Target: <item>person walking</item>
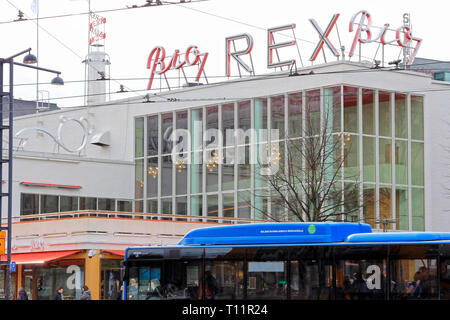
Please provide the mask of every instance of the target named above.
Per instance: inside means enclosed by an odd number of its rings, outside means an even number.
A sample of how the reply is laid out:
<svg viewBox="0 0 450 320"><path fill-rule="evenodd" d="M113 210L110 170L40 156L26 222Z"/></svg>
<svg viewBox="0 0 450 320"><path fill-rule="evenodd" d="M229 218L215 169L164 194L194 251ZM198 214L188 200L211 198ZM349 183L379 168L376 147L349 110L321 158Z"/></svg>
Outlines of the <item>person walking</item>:
<svg viewBox="0 0 450 320"><path fill-rule="evenodd" d="M22 287L19 289L18 296L17 300L28 300L28 296L24 288Z"/></svg>
<svg viewBox="0 0 450 320"><path fill-rule="evenodd" d="M62 287L59 287L56 292L54 296L54 300L64 300L63 291L64 291Z"/></svg>
<svg viewBox="0 0 450 320"><path fill-rule="evenodd" d="M81 292L80 300L92 300L91 295L91 293L88 287L89 286L84 285L82 289L82 294Z"/></svg>

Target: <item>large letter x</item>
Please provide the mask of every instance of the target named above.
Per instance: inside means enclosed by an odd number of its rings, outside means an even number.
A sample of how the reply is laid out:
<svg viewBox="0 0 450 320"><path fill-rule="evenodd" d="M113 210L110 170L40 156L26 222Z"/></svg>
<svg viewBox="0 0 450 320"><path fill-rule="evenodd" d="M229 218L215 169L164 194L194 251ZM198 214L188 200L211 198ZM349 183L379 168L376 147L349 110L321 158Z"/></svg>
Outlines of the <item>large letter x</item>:
<svg viewBox="0 0 450 320"><path fill-rule="evenodd" d="M339 53L331 43L328 38L328 37L338 18L340 14L335 14L332 18L324 33L322 30L314 19L310 19L310 21L313 25L316 30L319 34L321 39L320 40L315 49L310 59L310 61L315 61L324 44L324 42L336 57L338 57L341 55Z"/></svg>

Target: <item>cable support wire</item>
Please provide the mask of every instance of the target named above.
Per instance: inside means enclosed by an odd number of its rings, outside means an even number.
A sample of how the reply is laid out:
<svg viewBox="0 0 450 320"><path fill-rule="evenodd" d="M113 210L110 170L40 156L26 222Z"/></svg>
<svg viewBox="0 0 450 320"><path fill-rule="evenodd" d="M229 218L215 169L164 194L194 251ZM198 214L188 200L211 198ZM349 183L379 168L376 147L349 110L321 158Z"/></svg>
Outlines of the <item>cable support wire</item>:
<svg viewBox="0 0 450 320"><path fill-rule="evenodd" d="M432 64L441 63L449 63L449 68L433 68L432 70L446 71L450 71L450 62L444 62L432 62L428 63L414 64L411 69L406 69L406 71L411 71L415 72L424 73L421 71L432 71L428 69L414 69L414 67L419 66L424 66ZM223 75L208 75L208 78L241 78L248 79L252 78L256 76L263 76L263 74L256 74L253 76L249 76L243 77L239 75L221 76ZM133 78L109 78L104 80L123 81L137 81L148 80L148 77L143 78L141 77L135 77ZM103 79L96 79L94 80L64 80L65 84L77 83L90 82L100 81ZM25 86L29 86L36 85L36 82L32 82L28 83L24 83L14 84L14 87ZM332 73L347 72L364 72L368 70L352 69L354 70L348 70L332 72ZM383 69L391 68L389 67L380 67L378 68L369 69L377 72ZM170 80L177 79L181 78L178 76L173 76L171 77L167 76L165 78ZM38 85L47 85L51 84L51 82L39 82ZM325 71L320 73L311 73L311 75L316 75L327 74ZM195 79L197 76L187 76L184 78L191 79ZM9 84L4 84L4 87L9 87ZM401 69L399 70L405 71L405 69ZM306 67L307 70L311 67ZM395 69L387 69L390 70L397 70ZM117 93L124 93L122 92L114 92Z"/></svg>
<svg viewBox="0 0 450 320"><path fill-rule="evenodd" d="M25 19L18 19L7 21L1 21L0 24L7 24L19 22L33 21L40 20L44 20L60 18L64 18L83 15L88 15L92 13L98 14L101 13L115 12L120 11L124 11L134 9L141 9L151 7L155 7L169 5L177 5L178 3L169 2L165 1L160 1L161 4L143 5L139 6L135 5L125 7L109 9L99 10L87 12L72 13L35 18L29 18L24 13ZM188 3L204 2L210 0L190 0ZM20 9L13 5L16 9L23 13ZM6 0L11 4L11 1Z"/></svg>
<svg viewBox="0 0 450 320"><path fill-rule="evenodd" d="M401 71L405 71L402 69L395 69L384 67L386 68L375 68L363 70L359 69L347 70L339 71L335 71L312 73L299 74L295 75L296 77L301 76L314 76L336 74L359 73L378 72ZM203 88L209 86L207 87L222 85L230 85L243 82L255 81L259 81L273 79L288 78L292 76L288 74L272 74L270 75L266 75L255 77L249 77L244 79L229 81L211 83L211 84L202 86ZM123 92L109 92L84 95L69 96L55 97L50 99L51 101L58 100L71 99L110 94L137 93L139 92L152 91L168 90L164 94L170 93L170 88L166 87L161 88L145 89L132 90ZM153 94L153 96L164 100L168 100L161 94ZM429 91L446 91L450 89L432 89ZM421 91L419 88L417 91ZM423 92L427 92L426 90Z"/></svg>

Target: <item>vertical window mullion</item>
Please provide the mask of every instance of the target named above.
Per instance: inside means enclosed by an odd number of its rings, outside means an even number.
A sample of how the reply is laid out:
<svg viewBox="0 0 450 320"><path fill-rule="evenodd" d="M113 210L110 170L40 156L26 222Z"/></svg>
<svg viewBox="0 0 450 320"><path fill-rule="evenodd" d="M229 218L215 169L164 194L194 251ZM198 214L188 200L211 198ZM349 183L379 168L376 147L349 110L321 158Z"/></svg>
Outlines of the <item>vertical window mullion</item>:
<svg viewBox="0 0 450 320"><path fill-rule="evenodd" d="M412 183L412 165L411 160L412 162L411 149L411 134L412 136L411 129L412 131L411 125L412 121L411 114L411 94L408 94L407 97L407 126L408 133L407 154L407 158L408 172L407 170L408 178L408 231L412 231L412 187L411 189ZM426 217L425 210L424 214L424 218Z"/></svg>
<svg viewBox="0 0 450 320"><path fill-rule="evenodd" d="M375 136L376 134L375 143L375 171L376 169L375 176L376 189L375 192L375 219L374 224L375 228L379 228L377 222L380 218L380 198L379 194L380 190L379 186L380 180L379 176L380 172L379 151L379 92L378 89L375 93Z"/></svg>
<svg viewBox="0 0 450 320"><path fill-rule="evenodd" d="M391 151L391 180L392 184L391 189L391 205L390 220L395 220L396 196L396 171L395 173L396 165L396 158L397 158L395 138L396 138L395 114L395 94L394 92L390 94L391 98L390 104L391 108L391 132L392 136ZM390 226L390 222L385 225Z"/></svg>

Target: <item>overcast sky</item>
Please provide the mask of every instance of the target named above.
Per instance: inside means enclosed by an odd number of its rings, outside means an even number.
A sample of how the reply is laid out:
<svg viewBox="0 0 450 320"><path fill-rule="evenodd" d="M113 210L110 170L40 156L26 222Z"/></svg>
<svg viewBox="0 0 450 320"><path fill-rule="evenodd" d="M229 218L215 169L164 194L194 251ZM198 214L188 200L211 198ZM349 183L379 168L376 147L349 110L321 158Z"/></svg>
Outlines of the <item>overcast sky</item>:
<svg viewBox="0 0 450 320"><path fill-rule="evenodd" d="M256 74L272 72L267 69L267 28L296 23L295 32L304 66L312 65L308 60L318 42L318 35L308 19L315 19L322 29L326 28L333 14L341 14L330 36L330 41L339 49L339 40L349 51L354 35L348 31L350 18L360 10L366 10L371 14L373 26L382 26L387 22L393 30L403 25L403 13L410 13L414 36L424 40L417 57L450 61L450 39L448 35L448 16L450 12L450 1L394 1L390 0L364 1L338 1L332 0L310 1L278 0L211 0L204 2L161 6L100 13L106 20L106 33L105 50L111 58L111 79L141 78L138 80L124 80L110 81L111 92L119 91L119 84L123 84L130 90L143 90L147 87L149 71L146 67L150 51L156 46L164 46L169 56L177 48L183 53L189 45L197 45L200 51L210 53L204 69L211 82L225 79L216 77L225 75L225 37L248 32L254 37L253 61ZM84 66L82 62L88 50L88 15L76 15L69 17L39 20L39 66L61 71L66 84L62 87L40 85L41 89L49 91L51 100L62 107L77 106L83 104L83 98L55 99L64 97L83 95ZM7 57L29 47L33 48L35 54L37 34L35 21L0 23L2 37L1 57ZM88 12L88 0L39 0L39 17ZM15 98L36 99L36 85L26 85L36 82L36 74L33 70L15 67ZM0 0L0 22L5 22L17 19L18 8L29 18L37 17L31 9L32 0ZM92 11L145 4L145 0L90 0ZM296 47L280 49L281 59L296 59L300 67L300 60ZM362 60L372 60L378 47L376 43L363 45ZM386 61L396 60L400 52L399 48L389 46L386 50ZM276 35L276 42L293 40L283 36L293 34L285 32ZM40 73L39 82L49 82L54 75ZM329 50L325 48L328 61L335 61ZM391 30L387 36L389 40L395 38L395 32ZM122 98L124 94L114 94L112 100ZM323 63L322 53L316 63ZM237 69L233 65L232 74L237 75ZM167 75L173 77L179 74L175 71ZM379 29L374 28L372 33L377 34Z"/></svg>

